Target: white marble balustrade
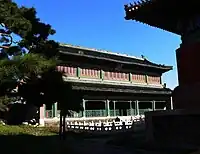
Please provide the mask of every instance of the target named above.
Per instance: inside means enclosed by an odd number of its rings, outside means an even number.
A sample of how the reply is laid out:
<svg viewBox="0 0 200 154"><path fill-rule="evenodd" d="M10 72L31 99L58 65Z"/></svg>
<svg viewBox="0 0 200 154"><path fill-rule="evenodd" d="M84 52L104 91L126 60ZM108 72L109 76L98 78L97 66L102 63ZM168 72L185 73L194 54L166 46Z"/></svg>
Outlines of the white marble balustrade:
<svg viewBox="0 0 200 154"><path fill-rule="evenodd" d="M131 129L134 127L144 123L144 119L143 117L139 117L132 120L123 121L115 122L116 121L110 122L100 122L102 121L97 122L89 121L91 122L84 121L80 122L80 121L67 122L67 128L70 130L75 130L92 131L123 131Z"/></svg>

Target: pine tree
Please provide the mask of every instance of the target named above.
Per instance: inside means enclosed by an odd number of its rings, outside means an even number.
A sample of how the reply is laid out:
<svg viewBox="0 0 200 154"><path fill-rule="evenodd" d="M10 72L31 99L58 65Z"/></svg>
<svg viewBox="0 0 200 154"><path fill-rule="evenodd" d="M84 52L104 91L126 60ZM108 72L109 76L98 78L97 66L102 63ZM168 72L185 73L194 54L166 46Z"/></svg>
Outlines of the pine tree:
<svg viewBox="0 0 200 154"><path fill-rule="evenodd" d="M56 64L56 56L58 52L58 43L52 40L48 40L48 36L54 34L56 30L53 30L49 24L45 24L41 22L39 18L36 17L36 11L34 8L18 7L18 5L10 0L0 0L0 63L0 110L4 110L8 102L13 101L20 98L13 94L13 89L19 86L20 82L26 83L27 81L32 82L31 78L32 79L36 80L40 74L51 69L55 68ZM18 41L15 41L15 37L19 38Z"/></svg>
<svg viewBox="0 0 200 154"><path fill-rule="evenodd" d="M82 110L80 103L82 98L80 93L76 94L72 89L71 84L63 81L62 74L55 69L59 58L59 44L53 40L49 40L47 36L55 34L55 30L51 28L51 25L41 22L39 18L37 18L35 8L20 7L11 0L0 0L0 111L5 111L9 102L19 100L35 105L39 107L44 104L52 104L56 102L60 103L61 108L60 133L65 132L65 118L68 113L68 110L78 111ZM17 41L14 39L19 38Z"/></svg>
<svg viewBox="0 0 200 154"><path fill-rule="evenodd" d="M37 18L35 8L20 7L15 3L10 0L0 0L0 72L0 110L5 110L6 106L9 102L18 100L22 98L22 101L33 104L39 107L43 104L59 102L62 108L62 116L66 116L69 109L76 111L81 110L80 102L81 98L76 97L77 95L71 89L70 83L63 82L62 73L56 71L55 69L58 62L59 54L59 45L57 42L48 39L48 36L55 34L55 30L51 28L51 25L41 22L39 18ZM69 103L73 98L77 98L77 100L73 100L73 103ZM16 40L16 38L20 38Z"/></svg>

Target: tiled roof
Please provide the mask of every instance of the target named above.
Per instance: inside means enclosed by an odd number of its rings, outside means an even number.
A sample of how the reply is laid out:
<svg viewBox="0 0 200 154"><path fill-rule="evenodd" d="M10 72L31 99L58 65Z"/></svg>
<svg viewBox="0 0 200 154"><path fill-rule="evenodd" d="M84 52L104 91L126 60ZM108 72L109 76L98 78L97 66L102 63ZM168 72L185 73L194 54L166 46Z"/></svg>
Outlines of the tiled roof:
<svg viewBox="0 0 200 154"><path fill-rule="evenodd" d="M79 49L91 51L102 53L107 54L119 56L131 58L141 60L145 60L145 58L143 57L140 58L140 57L131 56L126 54L117 53L108 51L107 50L103 50L92 48L90 48L79 46L68 44L62 44L61 42L60 46L69 47Z"/></svg>
<svg viewBox="0 0 200 154"><path fill-rule="evenodd" d="M128 20L133 20L147 24L147 25L162 29L179 35L183 35L188 32L189 25L187 25L189 21L187 20L195 20L192 22L197 22L195 21L196 16L200 13L199 9L200 5L200 1L196 0L184 0L186 1L178 0L137 0L139 1L135 2L125 5L124 9L125 9L126 14L125 19ZM197 28L198 28L198 23L193 24L190 29L190 33L191 32Z"/></svg>
<svg viewBox="0 0 200 154"><path fill-rule="evenodd" d="M88 57L98 59L102 59L111 61L120 63L129 64L133 64L150 67L155 67L155 68L167 70L167 71L173 69L173 67L172 66L168 66L160 64L157 64L150 61L143 56L141 58L133 56L131 56L124 54L116 53L104 50L100 50L92 48L88 48L80 46L78 46L67 44L60 44L61 50L60 52L64 54L79 55L83 55L81 56ZM70 52L66 50L67 51L63 51L62 47L63 48L72 48L77 50L77 49L81 50L85 50L91 53L90 54L88 53L84 54L74 53L70 51ZM96 53L94 57L94 55L90 55L93 54L90 52L95 52ZM97 54L98 53L100 54Z"/></svg>

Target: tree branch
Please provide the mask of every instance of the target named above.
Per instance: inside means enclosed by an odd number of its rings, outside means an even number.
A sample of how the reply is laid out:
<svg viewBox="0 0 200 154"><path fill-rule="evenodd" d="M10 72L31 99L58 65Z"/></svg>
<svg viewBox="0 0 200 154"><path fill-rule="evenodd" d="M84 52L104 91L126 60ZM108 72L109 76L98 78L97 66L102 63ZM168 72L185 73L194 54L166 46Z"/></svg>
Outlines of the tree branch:
<svg viewBox="0 0 200 154"><path fill-rule="evenodd" d="M10 47L8 46L0 46L0 48L7 49Z"/></svg>
<svg viewBox="0 0 200 154"><path fill-rule="evenodd" d="M11 46L13 42L13 39L12 36L10 34L6 34L6 33L0 33L0 36L9 37L10 38L10 43L6 45L6 46ZM5 46L5 45L4 45Z"/></svg>

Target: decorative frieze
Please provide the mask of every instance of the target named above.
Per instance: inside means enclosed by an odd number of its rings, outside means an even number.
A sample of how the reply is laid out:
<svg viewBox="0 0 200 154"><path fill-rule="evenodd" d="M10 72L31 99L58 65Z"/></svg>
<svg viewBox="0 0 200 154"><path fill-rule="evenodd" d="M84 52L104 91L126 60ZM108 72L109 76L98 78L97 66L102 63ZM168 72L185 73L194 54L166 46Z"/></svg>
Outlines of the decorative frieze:
<svg viewBox="0 0 200 154"><path fill-rule="evenodd" d="M63 72L65 74L63 75L70 76L77 76L77 68L73 67L65 66L57 66L57 70L60 72Z"/></svg>
<svg viewBox="0 0 200 154"><path fill-rule="evenodd" d="M114 80L125 81L129 81L129 74L127 73L114 72L110 72L106 71L105 73L104 71L104 79L107 80Z"/></svg>
<svg viewBox="0 0 200 154"><path fill-rule="evenodd" d="M80 70L80 77L84 77L93 78L100 78L100 70L90 69L86 69L84 68Z"/></svg>
<svg viewBox="0 0 200 154"><path fill-rule="evenodd" d="M146 82L146 78L145 75L139 74L132 74L132 82L136 82L145 83Z"/></svg>
<svg viewBox="0 0 200 154"><path fill-rule="evenodd" d="M147 83L147 82L151 84L160 84L161 80L159 76L149 76L142 74L124 73L120 72L116 72L106 71L94 69L83 68L66 66L57 66L57 70L64 73L65 76L69 76L81 78L96 79L106 80L115 81L125 81L135 83Z"/></svg>
<svg viewBox="0 0 200 154"><path fill-rule="evenodd" d="M148 76L148 83L153 84L160 84L160 77L158 76Z"/></svg>

